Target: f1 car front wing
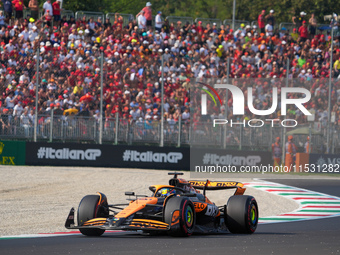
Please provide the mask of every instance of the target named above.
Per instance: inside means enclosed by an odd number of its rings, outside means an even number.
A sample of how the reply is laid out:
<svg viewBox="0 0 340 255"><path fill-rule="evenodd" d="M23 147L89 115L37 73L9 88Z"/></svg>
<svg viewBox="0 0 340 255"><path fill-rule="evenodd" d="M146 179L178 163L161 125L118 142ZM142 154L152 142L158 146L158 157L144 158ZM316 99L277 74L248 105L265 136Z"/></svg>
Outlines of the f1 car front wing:
<svg viewBox="0 0 340 255"><path fill-rule="evenodd" d="M115 222L115 218L97 218L87 221L81 226L76 226L74 221L74 217L75 209L72 207L65 223L65 227L68 229L86 229L93 228L97 229L114 230L135 230L158 231L168 231L170 228L169 224L165 223L161 221L146 219L133 219L127 223L120 225L119 222Z"/></svg>

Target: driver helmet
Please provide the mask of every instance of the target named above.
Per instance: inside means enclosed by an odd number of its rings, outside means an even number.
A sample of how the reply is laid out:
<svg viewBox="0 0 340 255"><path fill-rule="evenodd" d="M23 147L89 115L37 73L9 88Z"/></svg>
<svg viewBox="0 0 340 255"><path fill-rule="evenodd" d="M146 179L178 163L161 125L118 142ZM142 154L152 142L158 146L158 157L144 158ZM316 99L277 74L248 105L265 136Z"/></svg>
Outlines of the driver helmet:
<svg viewBox="0 0 340 255"><path fill-rule="evenodd" d="M170 195L175 193L175 190L173 189L165 188L161 190L161 195L162 197L166 197Z"/></svg>

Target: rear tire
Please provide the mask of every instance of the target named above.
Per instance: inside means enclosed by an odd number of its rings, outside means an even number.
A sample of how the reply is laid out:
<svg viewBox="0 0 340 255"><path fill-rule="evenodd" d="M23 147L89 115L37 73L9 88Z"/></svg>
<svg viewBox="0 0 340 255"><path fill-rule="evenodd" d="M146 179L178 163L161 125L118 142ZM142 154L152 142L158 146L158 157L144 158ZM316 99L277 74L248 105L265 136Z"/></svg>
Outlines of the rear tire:
<svg viewBox="0 0 340 255"><path fill-rule="evenodd" d="M257 227L258 221L258 208L257 203L254 197L250 196L240 195L236 195L230 197L226 205L225 218L226 225L230 232L233 233L250 234L254 233Z"/></svg>
<svg viewBox="0 0 340 255"><path fill-rule="evenodd" d="M87 221L91 219L105 216L106 215L101 215L103 210L102 209L100 205L99 207L99 200L100 196L98 195L88 195L84 197L83 198L80 203L78 209L77 217L78 225L81 226ZM79 229L82 234L88 236L101 236L105 231L104 229L88 228L89 229L84 228L80 228L82 229Z"/></svg>
<svg viewBox="0 0 340 255"><path fill-rule="evenodd" d="M169 224L170 228L168 234L172 236L179 237L186 237L192 235L194 231L196 221L196 217L195 208L193 204L189 199L182 197L171 197L167 202L164 209L164 222ZM172 215L175 210L179 210L179 224L174 224L176 225L171 226L172 220Z"/></svg>

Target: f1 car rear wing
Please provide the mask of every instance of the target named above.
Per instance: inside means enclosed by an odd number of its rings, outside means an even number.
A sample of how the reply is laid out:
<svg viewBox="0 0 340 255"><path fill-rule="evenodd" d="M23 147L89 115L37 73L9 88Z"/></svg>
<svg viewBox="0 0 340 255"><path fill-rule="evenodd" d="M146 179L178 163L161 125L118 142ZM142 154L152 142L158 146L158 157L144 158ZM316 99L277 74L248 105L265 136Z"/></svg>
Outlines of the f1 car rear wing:
<svg viewBox="0 0 340 255"><path fill-rule="evenodd" d="M226 182L208 181L210 180L204 181L200 181L190 180L192 181L187 181L190 183L192 187L196 189L203 190L204 196L206 190L212 190L231 189L236 188L234 195L243 195L246 189L242 187L244 186L242 183L238 182Z"/></svg>

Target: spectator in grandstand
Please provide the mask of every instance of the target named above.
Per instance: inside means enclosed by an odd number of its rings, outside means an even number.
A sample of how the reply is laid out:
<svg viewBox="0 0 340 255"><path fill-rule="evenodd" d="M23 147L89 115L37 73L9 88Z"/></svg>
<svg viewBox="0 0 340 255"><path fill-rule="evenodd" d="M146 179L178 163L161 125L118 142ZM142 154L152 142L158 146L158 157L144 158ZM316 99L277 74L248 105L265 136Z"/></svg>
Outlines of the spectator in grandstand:
<svg viewBox="0 0 340 255"><path fill-rule="evenodd" d="M138 18L138 23L139 29L141 29L142 30L147 28L147 21L144 15L145 12L143 10L139 13Z"/></svg>
<svg viewBox="0 0 340 255"><path fill-rule="evenodd" d="M316 34L317 22L317 21L315 17L314 13L311 13L311 18L309 20L309 26L310 34L313 38L315 34Z"/></svg>
<svg viewBox="0 0 340 255"><path fill-rule="evenodd" d="M275 24L275 21L274 10L270 10L270 12L265 18L268 24L269 22L270 20L271 22L271 24L274 28Z"/></svg>
<svg viewBox="0 0 340 255"><path fill-rule="evenodd" d="M161 18L162 12L160 11L158 11L156 16L155 19L155 29L159 32L161 32L162 26L163 28L163 23Z"/></svg>
<svg viewBox="0 0 340 255"><path fill-rule="evenodd" d="M265 33L265 10L262 10L261 14L258 17L258 26L261 32L261 33Z"/></svg>
<svg viewBox="0 0 340 255"><path fill-rule="evenodd" d="M0 28L5 26L5 17L3 11L0 11Z"/></svg>
<svg viewBox="0 0 340 255"><path fill-rule="evenodd" d="M303 22L304 20L305 22L305 16L307 15L306 13L302 11L301 13L300 11L300 16L297 17L295 16L292 17L292 21L296 26L298 28L302 26Z"/></svg>
<svg viewBox="0 0 340 255"><path fill-rule="evenodd" d="M39 5L38 0L30 0L29 3L29 5L28 6L31 11L31 17L35 19L36 20L38 19L39 15Z"/></svg>
<svg viewBox="0 0 340 255"><path fill-rule="evenodd" d="M51 0L46 0L46 1L43 5L43 10L44 14L48 13L46 12L49 11L49 14L52 15L53 15L53 8L51 2Z"/></svg>
<svg viewBox="0 0 340 255"><path fill-rule="evenodd" d="M10 127L10 125L8 113L8 109L4 108L6 109L1 110L0 108L0 133L1 135L5 135L9 133Z"/></svg>
<svg viewBox="0 0 340 255"><path fill-rule="evenodd" d="M267 25L265 27L266 36L269 37L271 37L273 34L273 27L272 22L273 21L269 20Z"/></svg>
<svg viewBox="0 0 340 255"><path fill-rule="evenodd" d="M256 85L254 95L260 109L271 104L270 88L278 84L288 71L289 77L298 79L301 84L292 79L292 86L303 86L309 89L316 97L314 109L321 109L318 113L323 121L327 115L327 108L322 102L327 100L328 91L326 86L321 86L313 78L317 78L323 85L329 73L329 38L318 35L310 41L300 42L298 33L288 34L282 30L279 37L275 31L270 38L263 34L257 34L248 26L241 26L236 32L224 26L217 29L215 25L189 24L179 23L165 29L163 25L159 33L146 28L145 20L144 32L135 27L135 21L130 23L128 27L123 26L123 19L116 18L114 24L109 24L108 20L103 24L101 20L93 20L89 23L86 18L71 21L63 18L61 30L53 28L52 35L42 20L27 22L15 20L16 27L3 27L0 32L0 42L5 53L0 56L2 78L0 78L0 92L5 94L3 107L7 107L7 98L15 104L20 100L23 107L34 105L36 80L35 73L36 50L41 42L41 87L39 94L38 110L46 110L51 103L60 103L64 110L76 107L78 112L91 112L90 116L95 115L95 111L99 109L100 79L99 46L104 46L104 108L109 105L104 115L111 119L117 112L128 121L136 121L145 116L151 116L151 123L160 122L160 86L155 83L161 83L161 56L164 52L165 63L164 72L165 107L166 119L173 115L173 121L186 114L187 103L196 99L188 95L189 86L187 80L198 78L203 82L212 81L226 82L227 73L226 58L232 57L228 78L240 78L247 79L268 78L268 84L262 86ZM306 120L292 108L287 110L293 118L299 118L299 123ZM91 103L78 100L88 92L95 98ZM333 92L332 106L337 100L339 83L335 83ZM338 60L340 56L336 40L333 60ZM339 74L339 63L334 63L334 76ZM245 90L245 86L240 82L235 85ZM199 118L191 114L190 121L195 121ZM287 57L290 59L290 67L286 70ZM219 116L223 111L217 109L214 116ZM16 98L7 96L11 93L17 94ZM17 81L22 88L17 87Z"/></svg>
<svg viewBox="0 0 340 255"><path fill-rule="evenodd" d="M42 16L40 20L42 21L45 26L46 30L47 29L50 27L51 27L52 17L53 19L52 14L50 11L51 10L46 10L46 11L43 16ZM45 46L43 50L42 49L43 53L45 50ZM46 27L47 24L48 27Z"/></svg>
<svg viewBox="0 0 340 255"><path fill-rule="evenodd" d="M6 23L9 23L9 21L12 17L12 13L13 11L12 6L12 2L9 0L2 0L3 6L5 13L6 19Z"/></svg>
<svg viewBox="0 0 340 255"><path fill-rule="evenodd" d="M23 9L26 9L26 5L25 7L23 0L13 0L12 3L14 6L16 12L15 13L15 18L20 20L21 21L23 17Z"/></svg>
<svg viewBox="0 0 340 255"><path fill-rule="evenodd" d="M106 18L104 25L104 27L106 30L109 26L111 29L112 25L110 21L110 18Z"/></svg>
<svg viewBox="0 0 340 255"><path fill-rule="evenodd" d="M189 108L185 108L184 112L182 113L182 117L181 115L183 121L188 122L189 122L190 118L190 115Z"/></svg>
<svg viewBox="0 0 340 255"><path fill-rule="evenodd" d="M146 25L148 29L152 27L152 11L151 6L153 5L149 2L147 2L145 7L136 15L136 18L138 18L142 13L143 10L143 14L145 17L146 21Z"/></svg>
<svg viewBox="0 0 340 255"><path fill-rule="evenodd" d="M299 38L299 33L298 33L296 28L293 28L293 30L291 34L290 35L291 37L294 42L297 42Z"/></svg>
<svg viewBox="0 0 340 255"><path fill-rule="evenodd" d="M31 110L30 108L30 113L28 115L31 123L34 124L35 120L35 112L33 108Z"/></svg>
<svg viewBox="0 0 340 255"><path fill-rule="evenodd" d="M15 105L16 96L15 98L14 96L14 92L11 91L8 95L5 100L5 105L7 109L13 109Z"/></svg>
<svg viewBox="0 0 340 255"><path fill-rule="evenodd" d="M308 33L308 29L305 19L302 23L302 25L299 29L298 31L299 33L300 38L299 39L300 42L305 42L308 38L309 34Z"/></svg>
<svg viewBox="0 0 340 255"><path fill-rule="evenodd" d="M30 133L30 130L32 126L32 124L28 115L28 110L26 107L23 111L23 112L20 117L20 123L21 127L25 128L24 129L24 133L26 137L29 137Z"/></svg>
<svg viewBox="0 0 340 255"><path fill-rule="evenodd" d="M52 5L53 10L53 14L54 20L57 24L59 26L60 24L61 16L61 12L62 8L61 10L60 5L61 0L56 0Z"/></svg>
<svg viewBox="0 0 340 255"><path fill-rule="evenodd" d="M22 106L22 102L20 101L18 101L13 110L13 116L20 116L22 113L24 109Z"/></svg>

